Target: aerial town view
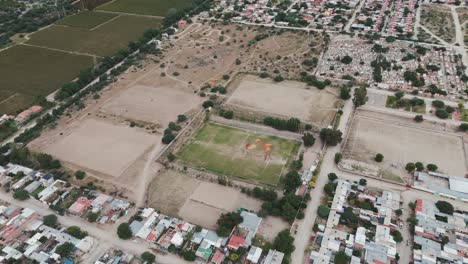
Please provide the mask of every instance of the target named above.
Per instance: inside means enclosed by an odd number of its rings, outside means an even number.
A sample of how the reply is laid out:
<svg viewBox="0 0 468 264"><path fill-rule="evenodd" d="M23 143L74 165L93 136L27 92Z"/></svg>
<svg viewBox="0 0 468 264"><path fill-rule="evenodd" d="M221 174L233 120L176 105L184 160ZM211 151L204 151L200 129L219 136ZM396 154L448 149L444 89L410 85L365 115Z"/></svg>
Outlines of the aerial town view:
<svg viewBox="0 0 468 264"><path fill-rule="evenodd" d="M0 0L0 263L15 264L152 264L206 263L211 264L443 264L468 264L468 47L468 1L456 0Z"/></svg>

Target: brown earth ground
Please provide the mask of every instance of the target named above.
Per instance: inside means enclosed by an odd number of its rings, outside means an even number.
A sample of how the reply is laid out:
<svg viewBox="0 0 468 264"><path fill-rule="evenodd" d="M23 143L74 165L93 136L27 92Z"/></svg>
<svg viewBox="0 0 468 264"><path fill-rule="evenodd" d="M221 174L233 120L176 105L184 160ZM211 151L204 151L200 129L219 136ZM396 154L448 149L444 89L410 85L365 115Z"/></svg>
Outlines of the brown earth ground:
<svg viewBox="0 0 468 264"><path fill-rule="evenodd" d="M408 162L421 162L426 165L430 163L436 164L441 172L451 175L464 176L467 172L465 147L466 141L461 133L456 133L451 128L429 122L425 122L416 124L412 121L406 118L360 110L356 114L353 119L349 135L345 145L344 154L346 159L355 160L377 166L384 178L400 177L407 174L404 168ZM376 163L372 158L378 153L384 154L384 161L381 163Z"/></svg>
<svg viewBox="0 0 468 264"><path fill-rule="evenodd" d="M171 40L163 42L163 55L148 55L140 62L119 76L116 81L101 91L98 99L89 98L84 101L85 109L69 109L68 113L58 121L54 128L44 131L39 138L30 143L30 148L34 151L52 153L69 168L73 170L84 170L88 175L82 183L93 181L109 192L117 192L140 205L144 203L146 188L161 166L155 162L164 147L160 141L163 132L169 121L176 121L177 115L186 113L189 117L200 110L201 103L204 99L197 94L206 83L224 84L222 77L226 74L233 76L239 71L250 70L248 64L261 64L255 52L258 46L264 47L271 42L275 43L268 53L289 54L294 57L299 45L307 52L302 55L320 53L320 49L312 47L321 44L312 44L315 38L320 43L320 37L309 38L301 33L284 32L279 36L269 37L257 43L249 44L260 33L259 28L251 28L228 25L207 26L195 23L188 26ZM147 139L137 143L139 147L116 143L119 139L128 143L143 133ZM275 64L287 66L284 60L278 60ZM240 63L236 63L236 58L248 58ZM128 125L133 121L137 125L131 129ZM265 33L269 29L262 29Z"/></svg>
<svg viewBox="0 0 468 264"><path fill-rule="evenodd" d="M216 229L216 222L220 215L228 212L235 211L239 208L243 208L254 211L260 210L262 202L246 195L236 189L220 185L216 183L206 182L173 170L166 170L158 175L151 183L149 187L149 197L148 206L153 207L165 214L182 218L187 221L211 229ZM271 240L275 237L277 233L289 225L277 217L268 217L264 219L259 231L266 239Z"/></svg>
<svg viewBox="0 0 468 264"><path fill-rule="evenodd" d="M295 81L285 81L278 83L273 81L269 78L265 79L252 75L242 75L237 78L229 85L229 89L234 91L225 104L250 110L281 116L298 118L304 121L313 123L320 127L328 126L332 121L337 110L339 100L335 94L328 89L320 90L316 88L307 86L306 83Z"/></svg>

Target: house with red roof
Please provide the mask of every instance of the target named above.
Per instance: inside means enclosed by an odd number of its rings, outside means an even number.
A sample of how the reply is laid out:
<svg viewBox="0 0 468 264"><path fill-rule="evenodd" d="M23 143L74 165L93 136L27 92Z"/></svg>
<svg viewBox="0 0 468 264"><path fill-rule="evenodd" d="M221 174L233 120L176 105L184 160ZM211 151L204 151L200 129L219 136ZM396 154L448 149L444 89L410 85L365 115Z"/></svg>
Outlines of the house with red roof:
<svg viewBox="0 0 468 264"><path fill-rule="evenodd" d="M227 245L228 248L234 251L237 251L239 248L240 247L244 245L244 243L245 239L241 237L236 235L232 235L230 239L228 244Z"/></svg>
<svg viewBox="0 0 468 264"><path fill-rule="evenodd" d="M68 210L70 213L80 215L91 205L91 201L86 198L87 197L80 197L72 204Z"/></svg>

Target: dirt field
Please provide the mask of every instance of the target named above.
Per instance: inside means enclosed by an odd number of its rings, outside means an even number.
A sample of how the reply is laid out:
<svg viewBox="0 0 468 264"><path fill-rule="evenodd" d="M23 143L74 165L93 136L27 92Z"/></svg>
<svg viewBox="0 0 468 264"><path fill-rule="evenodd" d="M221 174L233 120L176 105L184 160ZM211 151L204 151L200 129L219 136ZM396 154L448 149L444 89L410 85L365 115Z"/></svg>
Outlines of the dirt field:
<svg viewBox="0 0 468 264"><path fill-rule="evenodd" d="M326 90L322 90L308 87L305 83L293 81L285 81L277 83L269 79L264 79L251 75L245 75L234 81L228 88L234 90L233 94L229 98L226 104L255 111L259 111L275 115L298 118L307 122L311 122L321 127L328 126L332 121L337 108L338 98L333 94Z"/></svg>
<svg viewBox="0 0 468 264"><path fill-rule="evenodd" d="M46 152L61 160L75 164L86 168L118 177L132 164L151 147L160 141L161 136L151 135L137 130L128 126L119 126L107 123L103 121L91 119L87 119L85 122L81 123L69 134L58 136L56 141L45 149Z"/></svg>
<svg viewBox="0 0 468 264"><path fill-rule="evenodd" d="M201 129L191 143L184 147L176 156L184 163L201 169L205 169L223 175L235 177L256 182L267 184L273 186L277 185L285 167L295 156L300 143L295 141L269 136L247 131L210 123ZM270 148L265 153L265 147Z"/></svg>
<svg viewBox="0 0 468 264"><path fill-rule="evenodd" d="M442 5L426 5L428 4L422 6L421 15L421 19L420 23L428 29L433 33L438 36L442 39L449 43L453 43L455 40L455 27L453 19L451 12L449 8Z"/></svg>
<svg viewBox="0 0 468 264"><path fill-rule="evenodd" d="M390 178L395 174L400 174L404 172L405 165L409 162L415 162L419 161L425 164L431 163L436 164L441 172L453 175L463 176L467 172L464 147L462 137L453 134L435 131L389 121L370 117L356 116L353 121L348 141L347 140L344 153L346 159L352 159L368 163L379 167L384 177ZM382 153L384 156L384 161L379 164L372 160L377 153Z"/></svg>
<svg viewBox="0 0 468 264"><path fill-rule="evenodd" d="M198 106L201 102L201 98L197 97L190 93L164 86L151 87L140 85L136 85L111 100L104 105L101 110L106 113L121 116L130 119L143 121L158 124L166 124L176 119L178 114L184 113Z"/></svg>
<svg viewBox="0 0 468 264"><path fill-rule="evenodd" d="M203 226L203 227L215 229L217 220L222 213L234 211L241 207L251 210L258 211L261 207L262 202L246 195L235 189L217 184L202 181L175 171L166 171L156 176L149 188L149 206L153 207L165 214L180 217L189 222ZM223 199L218 198L223 197Z"/></svg>

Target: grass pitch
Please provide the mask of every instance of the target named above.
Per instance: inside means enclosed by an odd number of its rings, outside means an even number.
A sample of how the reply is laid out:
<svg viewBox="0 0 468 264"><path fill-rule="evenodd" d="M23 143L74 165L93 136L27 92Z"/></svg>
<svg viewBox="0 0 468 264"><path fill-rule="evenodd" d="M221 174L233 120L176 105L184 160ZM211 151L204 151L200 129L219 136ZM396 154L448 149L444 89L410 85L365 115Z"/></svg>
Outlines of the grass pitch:
<svg viewBox="0 0 468 264"><path fill-rule="evenodd" d="M118 14L99 12L83 11L78 13L64 18L55 23L58 25L61 25L86 29L91 29L96 27L118 16Z"/></svg>
<svg viewBox="0 0 468 264"><path fill-rule="evenodd" d="M73 27L66 27L54 25L31 35L31 39L27 42L28 44L74 52L97 55L98 56L110 56L122 48L127 47L128 43L137 39L142 36L145 30L151 28L158 28L161 23L161 19L148 17L142 17L130 15L122 15L117 18L97 28L91 30Z"/></svg>
<svg viewBox="0 0 468 264"><path fill-rule="evenodd" d="M242 130L210 123L201 129L193 141L180 151L177 156L181 160L185 163L192 166L205 169L218 174L254 181L274 186L278 184L280 178L284 167L293 159L300 145L299 142ZM266 144L271 144L270 156L265 158L264 148ZM250 148L246 147L250 144Z"/></svg>
<svg viewBox="0 0 468 264"><path fill-rule="evenodd" d="M190 0L127 0L115 0L99 7L98 6L98 10L102 10L109 11L125 13L131 13L145 15L162 16L166 16L169 10L172 9L180 10L190 6L192 1Z"/></svg>
<svg viewBox="0 0 468 264"><path fill-rule="evenodd" d="M51 50L35 47L21 45L17 45L0 52L0 113L14 114L18 111L27 107L40 97L46 96L59 88L62 84L75 78L81 69L91 66L94 63L92 57Z"/></svg>

